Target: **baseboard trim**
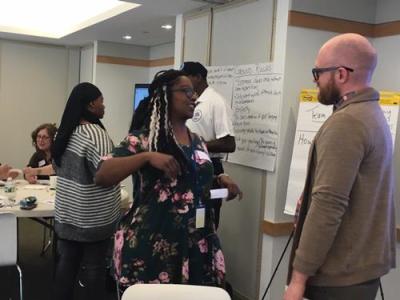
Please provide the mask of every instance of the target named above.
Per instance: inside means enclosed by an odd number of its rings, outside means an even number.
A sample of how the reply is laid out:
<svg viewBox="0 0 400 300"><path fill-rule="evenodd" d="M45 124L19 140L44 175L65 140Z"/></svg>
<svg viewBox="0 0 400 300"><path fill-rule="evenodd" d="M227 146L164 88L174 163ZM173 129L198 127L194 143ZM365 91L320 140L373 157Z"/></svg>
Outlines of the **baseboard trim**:
<svg viewBox="0 0 400 300"><path fill-rule="evenodd" d="M290 235L293 229L293 222L278 223L274 223L266 220L263 220L261 227L262 227L262 232L267 235L273 236L274 237L285 236Z"/></svg>
<svg viewBox="0 0 400 300"><path fill-rule="evenodd" d="M170 57L151 60L140 59L136 59L110 56L98 55L96 61L98 62L96 63L114 64L131 66L144 67L152 67L167 66L174 65L174 57Z"/></svg>
<svg viewBox="0 0 400 300"><path fill-rule="evenodd" d="M251 300L251 299L246 297L236 290L233 290L233 299L231 300Z"/></svg>

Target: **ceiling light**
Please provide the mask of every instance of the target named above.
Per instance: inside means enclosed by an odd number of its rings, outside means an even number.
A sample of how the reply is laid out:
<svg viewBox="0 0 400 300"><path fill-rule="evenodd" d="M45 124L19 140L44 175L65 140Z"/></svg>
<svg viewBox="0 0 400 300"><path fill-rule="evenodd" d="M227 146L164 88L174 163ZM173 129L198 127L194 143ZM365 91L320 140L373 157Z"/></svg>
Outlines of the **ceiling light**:
<svg viewBox="0 0 400 300"><path fill-rule="evenodd" d="M123 39L127 40L131 40L132 38L133 37L129 35L125 35L124 37L123 35Z"/></svg>
<svg viewBox="0 0 400 300"><path fill-rule="evenodd" d="M102 21L110 18L139 6L141 4L131 3L114 0L60 0L56 1L52 0L15 0L7 2L7 5L2 5L0 12L0 31L12 33L53 38L60 38L77 31Z"/></svg>
<svg viewBox="0 0 400 300"><path fill-rule="evenodd" d="M172 29L173 27L173 26L169 24L164 24L166 25L162 25L161 28L168 30Z"/></svg>

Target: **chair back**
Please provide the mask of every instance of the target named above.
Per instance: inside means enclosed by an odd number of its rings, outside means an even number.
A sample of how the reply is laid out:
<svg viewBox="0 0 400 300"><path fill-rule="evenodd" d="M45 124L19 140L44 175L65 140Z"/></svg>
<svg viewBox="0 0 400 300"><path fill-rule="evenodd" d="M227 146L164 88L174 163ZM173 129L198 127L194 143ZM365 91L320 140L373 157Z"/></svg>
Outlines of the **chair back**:
<svg viewBox="0 0 400 300"><path fill-rule="evenodd" d="M122 300L157 300L161 299L166 300L205 300L203 299L212 300L231 300L230 296L224 289L216 287L175 284L135 284L126 289L122 296Z"/></svg>
<svg viewBox="0 0 400 300"><path fill-rule="evenodd" d="M17 220L15 215L11 213L0 213L0 236L2 241L0 244L0 266L11 266L17 264Z"/></svg>

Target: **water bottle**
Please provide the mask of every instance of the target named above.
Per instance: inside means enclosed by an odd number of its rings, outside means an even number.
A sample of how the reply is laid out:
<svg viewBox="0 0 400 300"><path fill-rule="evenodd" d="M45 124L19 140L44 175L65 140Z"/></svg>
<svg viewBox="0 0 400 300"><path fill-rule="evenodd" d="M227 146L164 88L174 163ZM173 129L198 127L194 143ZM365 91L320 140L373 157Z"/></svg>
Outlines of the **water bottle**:
<svg viewBox="0 0 400 300"><path fill-rule="evenodd" d="M15 203L16 192L16 188L15 181L10 177L9 177L6 182L4 188L4 192L6 197L7 196L9 200L10 204Z"/></svg>

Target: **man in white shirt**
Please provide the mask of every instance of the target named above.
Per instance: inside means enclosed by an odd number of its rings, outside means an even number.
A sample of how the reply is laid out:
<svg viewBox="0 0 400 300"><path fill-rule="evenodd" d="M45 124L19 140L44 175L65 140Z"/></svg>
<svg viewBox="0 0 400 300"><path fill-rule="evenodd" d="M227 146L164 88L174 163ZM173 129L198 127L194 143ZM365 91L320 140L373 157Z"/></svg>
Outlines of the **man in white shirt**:
<svg viewBox="0 0 400 300"><path fill-rule="evenodd" d="M226 153L234 152L236 147L231 117L232 115L231 111L222 95L221 95L207 84L207 70L203 65L198 62L185 62L181 68L191 80L194 89L198 96L194 113L193 118L188 120L186 124L190 130L202 137L204 139L212 161L214 166L214 174L218 175L224 172L221 160ZM221 198L215 201L215 219L216 226L218 229L221 203Z"/></svg>

